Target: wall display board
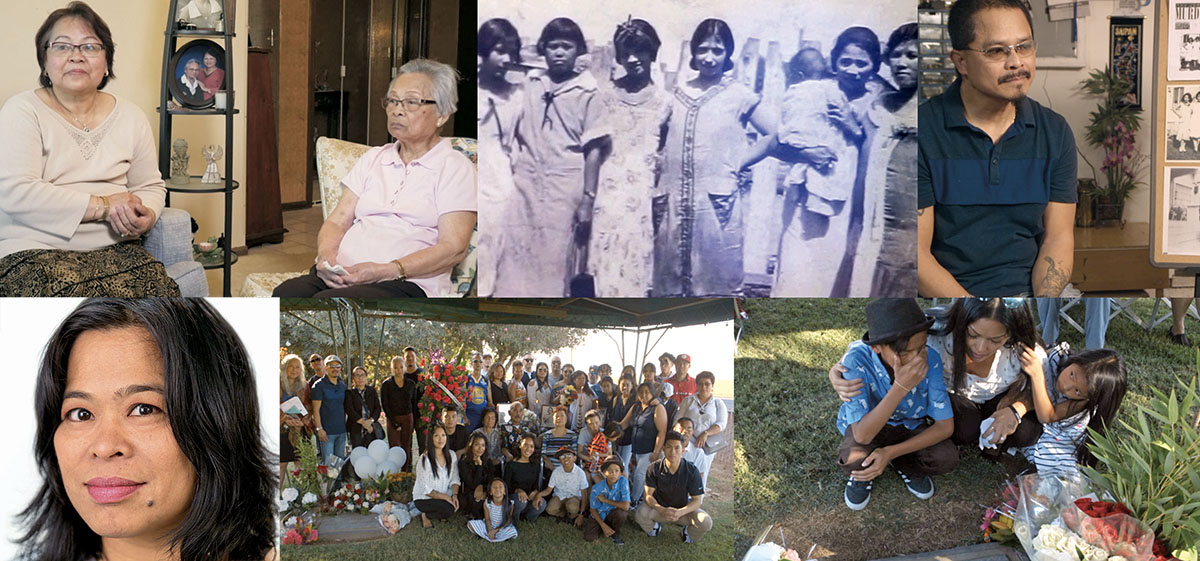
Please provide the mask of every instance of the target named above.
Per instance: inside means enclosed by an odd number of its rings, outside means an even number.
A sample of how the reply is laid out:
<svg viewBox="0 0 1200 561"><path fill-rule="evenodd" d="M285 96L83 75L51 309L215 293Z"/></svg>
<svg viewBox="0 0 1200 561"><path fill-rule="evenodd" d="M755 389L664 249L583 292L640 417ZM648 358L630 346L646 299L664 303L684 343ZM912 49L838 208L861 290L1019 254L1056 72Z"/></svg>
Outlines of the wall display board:
<svg viewBox="0 0 1200 561"><path fill-rule="evenodd" d="M1154 47L1155 73L1149 95L1152 99L1151 108L1152 165L1151 176L1151 261L1155 266L1175 268L1195 268L1200 266L1200 0L1169 0L1155 4L1155 23L1161 32L1157 33Z"/></svg>

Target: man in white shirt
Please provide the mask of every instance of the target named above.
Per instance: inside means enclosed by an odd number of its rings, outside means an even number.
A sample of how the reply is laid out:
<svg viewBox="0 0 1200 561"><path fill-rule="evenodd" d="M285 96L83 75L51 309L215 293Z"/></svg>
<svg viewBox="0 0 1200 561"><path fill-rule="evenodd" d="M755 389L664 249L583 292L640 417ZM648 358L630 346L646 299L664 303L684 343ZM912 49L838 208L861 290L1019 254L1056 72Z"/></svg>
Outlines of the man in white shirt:
<svg viewBox="0 0 1200 561"><path fill-rule="evenodd" d="M559 518L563 522L571 522L577 527L582 527L584 519L583 510L587 504L585 493L589 487L589 482L583 470L575 465L577 454L572 448L564 447L557 450L556 457L560 463L559 467L555 468L551 475L547 488L540 492L537 496L544 497L553 493L546 508L546 513Z"/></svg>
<svg viewBox="0 0 1200 561"><path fill-rule="evenodd" d="M204 103L203 91L200 83L198 79L198 75L201 67L199 61L195 59L190 59L185 63L184 74L180 76L182 99L185 103L198 105Z"/></svg>

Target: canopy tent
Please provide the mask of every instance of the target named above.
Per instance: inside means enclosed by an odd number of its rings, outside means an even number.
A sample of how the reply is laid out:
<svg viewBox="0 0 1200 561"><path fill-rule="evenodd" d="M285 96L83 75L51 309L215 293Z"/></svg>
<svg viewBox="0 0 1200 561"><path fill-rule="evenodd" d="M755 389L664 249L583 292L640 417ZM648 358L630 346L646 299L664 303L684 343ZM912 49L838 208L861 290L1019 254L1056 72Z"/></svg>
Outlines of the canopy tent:
<svg viewBox="0 0 1200 561"><path fill-rule="evenodd" d="M728 321L735 317L735 301L730 298L674 298L658 299L636 298L614 299L576 298L538 299L280 299L281 314L305 310L329 312L331 328L336 314L346 345L345 355L352 355L351 337L357 339L357 348L361 354L365 340L362 317L399 317L449 323L519 324L622 331L620 342L613 338L625 357L624 333L634 333L635 339L633 355L643 362L658 340L652 344L650 340L654 332L659 331L659 340L669 328ZM355 327L353 334L345 332L347 323Z"/></svg>

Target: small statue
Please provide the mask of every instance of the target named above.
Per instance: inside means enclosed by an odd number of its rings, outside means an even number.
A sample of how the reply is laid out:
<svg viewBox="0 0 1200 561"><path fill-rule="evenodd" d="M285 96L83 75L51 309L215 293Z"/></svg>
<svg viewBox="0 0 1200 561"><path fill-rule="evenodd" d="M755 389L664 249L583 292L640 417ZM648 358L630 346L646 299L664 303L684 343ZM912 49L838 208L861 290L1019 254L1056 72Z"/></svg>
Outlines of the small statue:
<svg viewBox="0 0 1200 561"><path fill-rule="evenodd" d="M202 154L207 163L204 174L201 179L201 183L210 184L218 184L223 182L219 172L215 161L223 156L223 149L218 145L207 145L202 148Z"/></svg>
<svg viewBox="0 0 1200 561"><path fill-rule="evenodd" d="M170 158L170 178L172 184L183 185L190 183L190 177L188 173L189 160L187 140L180 138L173 141L173 152Z"/></svg>

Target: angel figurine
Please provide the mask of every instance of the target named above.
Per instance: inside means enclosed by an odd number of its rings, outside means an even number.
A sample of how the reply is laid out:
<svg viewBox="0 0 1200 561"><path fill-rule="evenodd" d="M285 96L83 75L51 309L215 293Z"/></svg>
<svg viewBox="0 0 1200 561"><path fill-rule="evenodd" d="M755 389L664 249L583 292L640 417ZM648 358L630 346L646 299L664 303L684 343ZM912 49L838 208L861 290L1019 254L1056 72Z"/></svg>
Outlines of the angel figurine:
<svg viewBox="0 0 1200 561"><path fill-rule="evenodd" d="M201 183L210 184L217 184L222 182L222 180L215 161L223 156L223 149L218 145L205 145L202 150L202 154L207 163L204 174L201 179Z"/></svg>

